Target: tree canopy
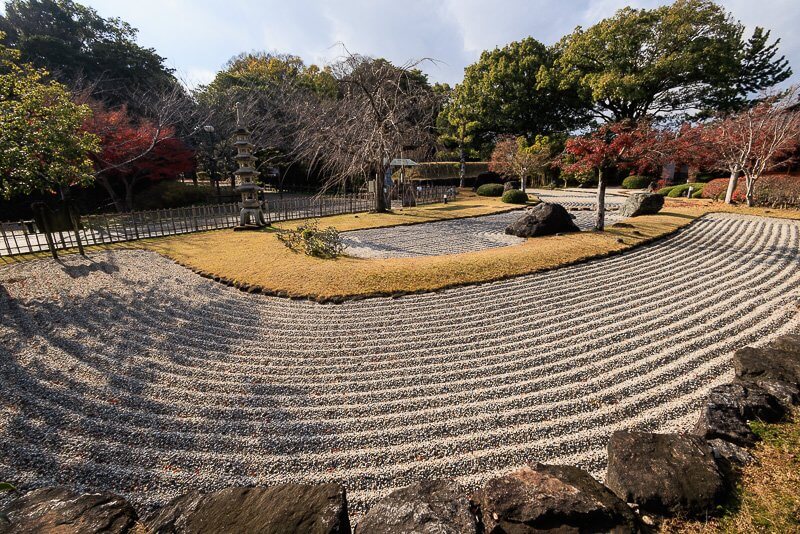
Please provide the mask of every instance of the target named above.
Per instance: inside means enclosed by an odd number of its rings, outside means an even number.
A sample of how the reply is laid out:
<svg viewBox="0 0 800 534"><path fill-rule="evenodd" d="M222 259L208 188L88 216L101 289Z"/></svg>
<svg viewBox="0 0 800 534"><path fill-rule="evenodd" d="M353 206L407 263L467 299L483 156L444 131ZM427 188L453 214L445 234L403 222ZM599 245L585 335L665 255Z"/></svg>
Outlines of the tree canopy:
<svg viewBox="0 0 800 534"><path fill-rule="evenodd" d="M70 85L77 83L92 85L96 96L100 96L114 104L124 103L132 92L146 90L163 91L175 82L171 70L164 66L164 59L152 49L142 47L136 43L137 30L118 18L103 18L93 9L69 0L8 0L5 5L6 15L0 15L0 31L5 32L2 44L19 50L21 60L48 71L60 81Z"/></svg>
<svg viewBox="0 0 800 534"><path fill-rule="evenodd" d="M773 86L792 75L784 57L777 58L777 41L769 44L769 33L757 27L749 41L743 41L743 26L721 7L710 0L679 0L672 4L652 9L635 9L627 7L587 29L578 28L557 45L560 55L555 59L553 67L542 69L537 87L572 88L591 101L595 115L609 121L634 120L679 112L686 113L705 108L716 109L729 108L742 105L751 93Z"/></svg>
<svg viewBox="0 0 800 534"><path fill-rule="evenodd" d="M584 123L587 104L580 99L577 91L571 86L544 85L535 83L540 70L551 68L558 56L557 51L547 47L535 39L529 37L492 50L483 52L479 60L466 68L463 82L456 87L452 100L444 110L452 119L451 123L465 125L475 121L481 134L490 139L499 134L524 135L530 139L539 134L568 131Z"/></svg>
<svg viewBox="0 0 800 534"><path fill-rule="evenodd" d="M47 191L61 191L72 184L87 184L93 180L92 163L88 156L89 152L97 148L97 138L81 129L82 123L90 114L88 107L74 103L68 90L58 82L46 80L46 72L25 64L17 64L19 54L0 45L0 197L7 198L19 194Z"/></svg>

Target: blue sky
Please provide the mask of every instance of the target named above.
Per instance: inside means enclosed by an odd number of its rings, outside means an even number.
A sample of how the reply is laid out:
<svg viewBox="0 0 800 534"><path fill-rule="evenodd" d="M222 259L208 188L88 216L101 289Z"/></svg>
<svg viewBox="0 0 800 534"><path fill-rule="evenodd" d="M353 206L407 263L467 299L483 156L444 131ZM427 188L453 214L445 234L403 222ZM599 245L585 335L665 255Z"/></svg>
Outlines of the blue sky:
<svg viewBox="0 0 800 534"><path fill-rule="evenodd" d="M439 63L423 67L432 81L456 83L461 80L464 67L477 59L482 50L497 47L529 35L549 45L578 25L588 26L626 6L650 7L668 2L653 0L374 0L228 0L224 2L208 0L82 0L106 17L117 16L139 28L139 44L156 49L189 85L208 82L230 57L243 51L260 50L289 53L301 56L307 62L326 63L343 53L336 43L343 43L352 51L386 58L400 63L425 57L436 59ZM800 81L800 0L722 0L722 4L749 28L759 25L773 30L773 36L782 38L782 50L796 72L791 81Z"/></svg>

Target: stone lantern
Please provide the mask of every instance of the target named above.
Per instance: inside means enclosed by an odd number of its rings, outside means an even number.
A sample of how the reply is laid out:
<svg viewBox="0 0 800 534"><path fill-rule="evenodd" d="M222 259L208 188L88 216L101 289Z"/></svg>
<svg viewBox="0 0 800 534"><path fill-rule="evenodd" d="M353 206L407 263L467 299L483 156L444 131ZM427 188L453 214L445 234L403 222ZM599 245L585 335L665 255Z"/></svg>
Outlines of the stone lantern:
<svg viewBox="0 0 800 534"><path fill-rule="evenodd" d="M240 213L240 223L234 230L257 229L267 225L261 203L258 197L263 188L256 184L255 180L260 173L255 169L256 159L253 154L254 146L250 140L250 133L242 124L237 103L236 107L237 119L237 129L235 133L234 145L238 151L234 158L238 164L238 168L234 173L239 184L235 189L242 194L242 207Z"/></svg>

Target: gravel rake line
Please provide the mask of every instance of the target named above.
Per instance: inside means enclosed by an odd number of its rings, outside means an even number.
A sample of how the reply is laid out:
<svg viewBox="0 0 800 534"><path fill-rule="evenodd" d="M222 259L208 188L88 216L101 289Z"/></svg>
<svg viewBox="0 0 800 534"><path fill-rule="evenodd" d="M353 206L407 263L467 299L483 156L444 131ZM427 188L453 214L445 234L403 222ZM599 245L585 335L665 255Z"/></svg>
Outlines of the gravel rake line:
<svg viewBox="0 0 800 534"><path fill-rule="evenodd" d="M113 433L117 434L118 432L116 428L115 431ZM583 395L580 395L580 397L583 397ZM659 369L657 366L656 369ZM581 393L583 392L579 392L577 393ZM640 375L643 376L645 375Z"/></svg>
<svg viewBox="0 0 800 534"><path fill-rule="evenodd" d="M341 233L346 255L364 258L404 258L426 256L449 255L514 245L524 243L525 239L505 234L505 228L524 214L524 210L516 210L511 212L420 224L358 230ZM582 211L572 213L576 225L582 230L591 230L595 222L595 214ZM621 218L615 212L607 212L608 224L612 224Z"/></svg>
<svg viewBox="0 0 800 534"><path fill-rule="evenodd" d="M718 280L718 282L722 283L723 282L726 280ZM595 333L596 335L596 332Z"/></svg>
<svg viewBox="0 0 800 534"><path fill-rule="evenodd" d="M506 281L394 299L374 299L332 306L245 294L202 278L149 252L117 251L94 255L108 265L71 279L61 271L85 260L70 257L63 268L48 260L0 269L0 281L26 279L0 292L0 385L12 393L0 403L0 477L18 480L23 488L58 482L113 489L153 507L189 487L210 489L232 484L340 481L346 485L356 513L394 487L432 476L452 476L469 485L527 461L568 461L599 473L605 460L604 444L612 428L685 429L709 388L730 379L730 351L742 343L764 339L792 322L800 272L800 223L726 216L709 216L669 238L621 255ZM291 347L292 334L309 338Z"/></svg>
<svg viewBox="0 0 800 534"><path fill-rule="evenodd" d="M202 329L195 332L189 330L188 332L193 336L201 332L205 332L213 338L219 337L224 340L219 342L220 347L229 347L231 334L225 327L220 326L215 328L204 325ZM583 297L583 295L595 293L596 289L590 288L580 292L566 292L545 298L540 298L537 302L537 309L542 309L542 303L556 301L560 302L565 300L567 301ZM614 272L618 275L626 274L626 272L634 272L638 270L642 270L647 269L653 279L657 279L658 275L664 272L669 272L672 266L668 265L664 266L662 270L651 270L647 264L637 263L632 260L631 263L635 265L630 270L624 269L615 269ZM479 319L477 323L467 316L466 320L475 325L480 329L485 328L485 324L479 324L494 320L493 318L483 319ZM440 332L452 332L452 325L447 325L436 330L435 336L440 337ZM627 284L620 284L614 285L621 293L633 283L638 283L638 281L634 281ZM224 325L233 320L234 316L226 317L219 318L219 321L214 322ZM243 333L249 334L254 333L249 328L244 331L237 329L236 334L240 335ZM324 337L314 336L312 342L323 342L327 339ZM328 341L332 343L340 344L342 338L335 338L331 337ZM226 331L225 337L215 335L215 331ZM148 322L148 316L140 316L139 321ZM262 333L265 329L261 327L254 329L255 333ZM210 351L207 340L202 348L207 351ZM553 294L552 288L550 283L547 288L549 294ZM386 362L386 353L382 354L381 362ZM349 351L347 357L348 359L355 355L352 351ZM273 330L272 333L277 334L288 331L281 331ZM682 249L684 256L692 252ZM309 356L308 352L304 351L302 355L305 357ZM512 300L512 305L523 304ZM670 261L671 259L679 260L674 256L669 256ZM180 314L180 310L175 310L174 315ZM250 350L259 351L258 346ZM160 330L161 323L155 323ZM286 346L280 348L285 351L288 350ZM518 312L513 318L518 317L521 312ZM276 347L277 343L273 342L271 346ZM425 335L418 332L416 334L420 336ZM191 330L191 322L187 321ZM426 321L426 325L430 325L430 321ZM183 340L186 343L191 343L191 341ZM505 327L505 323L499 327L501 328ZM458 333L463 335L463 329ZM447 321L446 318L439 322ZM655 257L652 253L649 257ZM578 282L574 278L573 283ZM303 322L308 321L304 317ZM395 328L394 333L399 332ZM370 337L375 336L371 332ZM216 319L216 314L212 314ZM319 365L316 361L314 365ZM341 347L343 351L345 347ZM531 302L526 303L531 305ZM733 248L737 248L735 245ZM186 317L190 317L188 314Z"/></svg>

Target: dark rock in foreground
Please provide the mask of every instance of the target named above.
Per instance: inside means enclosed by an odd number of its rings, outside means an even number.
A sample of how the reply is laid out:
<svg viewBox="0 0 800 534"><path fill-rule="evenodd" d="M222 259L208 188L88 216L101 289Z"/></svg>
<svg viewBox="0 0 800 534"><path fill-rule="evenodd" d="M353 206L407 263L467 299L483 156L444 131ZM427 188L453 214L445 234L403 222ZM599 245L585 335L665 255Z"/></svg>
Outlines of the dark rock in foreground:
<svg viewBox="0 0 800 534"><path fill-rule="evenodd" d="M543 202L533 207L517 220L505 229L506 234L524 238L580 231L565 208L559 204Z"/></svg>
<svg viewBox="0 0 800 534"><path fill-rule="evenodd" d="M0 520L0 533L7 534L46 533L71 534L91 534L95 533L114 534L128 533L134 526L137 520L137 514L131 505L123 498L110 493L101 493L81 494L64 487L51 487L32 491L13 501L3 512L9 518L10 524Z"/></svg>
<svg viewBox="0 0 800 534"><path fill-rule="evenodd" d="M341 486L334 484L311 485L295 484L285 484L271 487L232 487L217 492L204 494L195 491L177 497L159 511L147 523L154 533L199 534L204 533L229 534L248 532L269 533L349 534L350 530L345 491Z"/></svg>
<svg viewBox="0 0 800 534"><path fill-rule="evenodd" d="M785 412L788 412L792 407L800 402L800 389L795 385L785 382L769 380L760 380L738 379L734 382L744 385L746 387L756 387L772 395L780 404Z"/></svg>
<svg viewBox="0 0 800 534"><path fill-rule="evenodd" d="M688 516L701 516L712 511L723 498L725 493L723 478L706 440L697 435L679 434L659 434L619 431L613 434L608 446L608 467L605 484L626 502L637 504L641 510L661 514L684 514Z"/></svg>
<svg viewBox="0 0 800 534"><path fill-rule="evenodd" d="M756 458L745 448L725 440L719 439L713 439L708 442L718 463L721 463L725 470L729 471L733 468L738 468L757 462Z"/></svg>
<svg viewBox="0 0 800 534"><path fill-rule="evenodd" d="M800 354L800 334L787 334L778 337L770 342L768 345L771 348L793 353Z"/></svg>
<svg viewBox="0 0 800 534"><path fill-rule="evenodd" d="M637 531L637 522L634 514L628 505L584 471L576 467L536 464L489 481L478 495L485 530L488 534L554 531L559 532L605 532L624 533Z"/></svg>
<svg viewBox="0 0 800 534"><path fill-rule="evenodd" d="M629 195L625 203L620 209L619 214L623 217L630 217L654 214L658 213L662 208L664 204L664 197L658 194L641 192Z"/></svg>
<svg viewBox="0 0 800 534"><path fill-rule="evenodd" d="M733 361L736 377L741 380L755 381L762 380L785 382L796 386L800 385L800 353L767 347L761 348L746 347L738 350L734 354Z"/></svg>
<svg viewBox="0 0 800 534"><path fill-rule="evenodd" d="M355 534L393 534L398 533L441 534L467 534L479 532L479 524L471 509L471 504L454 481L446 480L427 480L396 490L372 506L359 522L355 530Z"/></svg>
<svg viewBox="0 0 800 534"><path fill-rule="evenodd" d="M701 411L701 415L693 432L708 439L722 439L743 446L750 446L754 444L757 438L748 425L749 420L758 419L768 422L778 422L786 415L786 409L777 398L754 383L746 384L740 383L723 384L712 389L706 402Z"/></svg>

